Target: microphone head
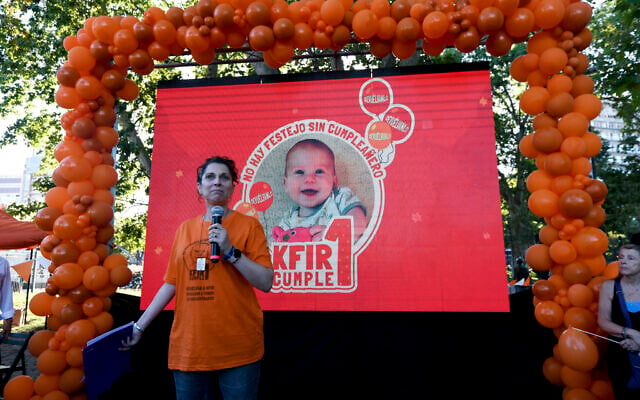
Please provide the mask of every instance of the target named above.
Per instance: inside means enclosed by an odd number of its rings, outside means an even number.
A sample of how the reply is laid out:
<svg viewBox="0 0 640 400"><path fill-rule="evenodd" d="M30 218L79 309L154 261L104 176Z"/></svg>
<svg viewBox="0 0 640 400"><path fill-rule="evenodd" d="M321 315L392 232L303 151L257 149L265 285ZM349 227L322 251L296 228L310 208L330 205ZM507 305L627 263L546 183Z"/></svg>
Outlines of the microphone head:
<svg viewBox="0 0 640 400"><path fill-rule="evenodd" d="M217 217L222 217L224 213L224 208L220 206L214 206L211 210L211 214L212 218Z"/></svg>

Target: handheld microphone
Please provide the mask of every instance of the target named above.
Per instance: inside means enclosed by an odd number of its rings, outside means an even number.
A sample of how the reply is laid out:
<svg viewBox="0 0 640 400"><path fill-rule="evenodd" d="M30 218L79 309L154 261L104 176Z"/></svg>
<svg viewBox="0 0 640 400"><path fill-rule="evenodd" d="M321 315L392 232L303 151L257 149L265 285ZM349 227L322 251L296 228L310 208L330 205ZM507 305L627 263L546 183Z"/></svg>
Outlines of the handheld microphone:
<svg viewBox="0 0 640 400"><path fill-rule="evenodd" d="M214 206L211 210L211 214L212 224L217 224L221 223L224 212L224 208L220 206ZM217 242L211 242L211 250L210 259L213 263L217 263L220 259L220 248Z"/></svg>

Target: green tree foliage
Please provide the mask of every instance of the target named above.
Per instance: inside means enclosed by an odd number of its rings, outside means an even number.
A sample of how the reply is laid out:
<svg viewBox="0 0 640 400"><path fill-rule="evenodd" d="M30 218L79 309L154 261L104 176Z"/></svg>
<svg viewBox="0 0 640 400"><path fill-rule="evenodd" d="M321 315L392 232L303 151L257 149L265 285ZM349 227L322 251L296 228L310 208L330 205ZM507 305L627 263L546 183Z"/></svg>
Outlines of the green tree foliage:
<svg viewBox="0 0 640 400"><path fill-rule="evenodd" d="M131 15L142 17L145 10L152 6L158 6L166 9L177 4L173 2L152 2L147 0L96 2L84 2L72 0L64 0L53 2L11 2L2 0L0 18L0 83L2 90L0 97L0 119L11 115L18 118L1 135L0 146L17 142L18 138L24 138L31 146L41 149L44 156L43 165L44 173L50 175L56 164L53 153L56 144L62 140L63 133L60 126L60 118L64 110L56 106L54 96L57 87L56 72L66 60L67 53L63 46L63 39L68 35L75 35L88 17L104 15ZM132 192L137 189L148 187L155 109L155 89L159 80L173 79L179 75L179 70L159 69L142 78L131 73L129 77L138 83L140 90L139 98L130 103L119 102L117 129L121 138L117 147L116 164L120 179L116 188L117 203L116 211L126 210L131 204ZM24 205L10 205L8 211L20 217L34 217L38 206L35 202ZM49 178L41 178L36 185L43 193L54 185ZM122 230L117 216L115 222L117 232ZM126 228L128 219L124 219L124 232L133 232ZM144 247L139 242L133 250ZM144 243L144 232L138 235ZM141 220L147 216L139 215L136 220Z"/></svg>
<svg viewBox="0 0 640 400"><path fill-rule="evenodd" d="M640 0L606 0L594 16L591 26L594 38L590 51L591 59L591 68L598 93L604 100L611 102L625 123L624 133L637 135L640 122L640 58Z"/></svg>
<svg viewBox="0 0 640 400"><path fill-rule="evenodd" d="M609 189L606 201L603 207L606 212L606 220L601 229L608 234L610 242L607 256L612 257L616 254L617 247L628 242L632 234L640 232L640 202L638 202L638 193L640 193L640 141L637 136L627 136L618 146L616 150L624 155L622 162L618 163L608 157L609 143L605 141L603 145L603 151L596 157L595 162L598 178L604 181Z"/></svg>

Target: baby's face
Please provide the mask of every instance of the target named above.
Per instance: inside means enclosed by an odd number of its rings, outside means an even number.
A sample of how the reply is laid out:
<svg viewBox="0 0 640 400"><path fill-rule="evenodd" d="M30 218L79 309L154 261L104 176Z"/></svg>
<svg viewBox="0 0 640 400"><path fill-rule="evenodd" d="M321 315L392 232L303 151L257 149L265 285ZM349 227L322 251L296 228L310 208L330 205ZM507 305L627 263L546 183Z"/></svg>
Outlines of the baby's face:
<svg viewBox="0 0 640 400"><path fill-rule="evenodd" d="M316 148L309 146L302 146L289 153L288 161L286 167L284 181L285 191L291 198L295 202L302 208L312 208L317 206L324 202L329 196L333 189L337 184L337 179L334 172L335 167L332 158L325 150Z"/></svg>

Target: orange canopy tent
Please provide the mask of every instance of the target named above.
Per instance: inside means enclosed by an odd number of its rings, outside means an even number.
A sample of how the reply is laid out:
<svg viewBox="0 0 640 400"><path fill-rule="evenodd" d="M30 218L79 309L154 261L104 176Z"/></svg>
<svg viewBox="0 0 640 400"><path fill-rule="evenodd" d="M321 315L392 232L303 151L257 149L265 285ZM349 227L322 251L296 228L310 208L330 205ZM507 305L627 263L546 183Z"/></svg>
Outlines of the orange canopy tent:
<svg viewBox="0 0 640 400"><path fill-rule="evenodd" d="M0 250L6 250L27 248L38 245L47 234L46 232L41 230L34 222L24 222L16 219L3 210L0 210Z"/></svg>

